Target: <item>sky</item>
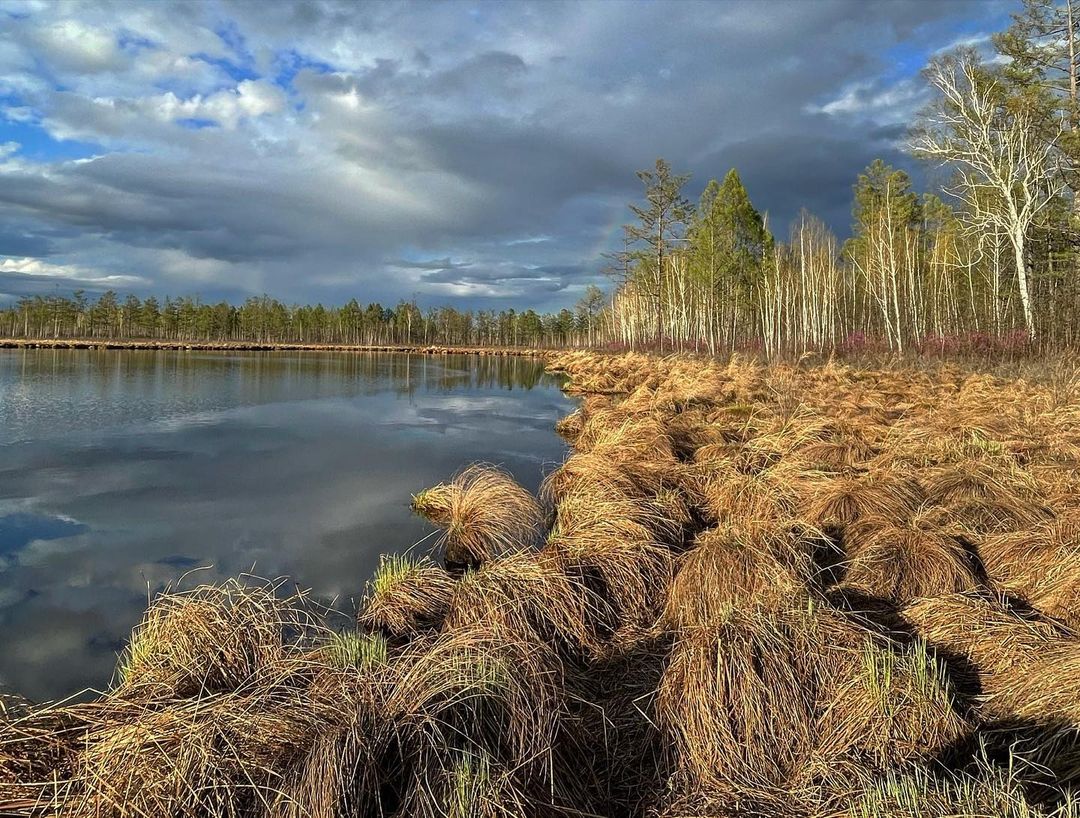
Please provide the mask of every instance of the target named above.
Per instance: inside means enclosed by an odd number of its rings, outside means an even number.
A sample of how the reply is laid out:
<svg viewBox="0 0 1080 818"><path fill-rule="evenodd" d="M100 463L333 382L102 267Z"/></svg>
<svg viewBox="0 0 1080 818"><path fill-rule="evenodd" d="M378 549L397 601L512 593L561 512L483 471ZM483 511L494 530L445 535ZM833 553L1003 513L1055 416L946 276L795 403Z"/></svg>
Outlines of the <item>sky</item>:
<svg viewBox="0 0 1080 818"><path fill-rule="evenodd" d="M676 170L693 175L685 191L695 200L708 180L737 167L753 201L780 238L804 206L842 235L849 230L852 183L874 157L921 174L904 150L907 128L929 96L919 71L934 54L961 44L985 45L1019 4L1013 0L690 0L387 3L82 0L0 0L0 304L25 295L105 291L234 300L267 293L290 303L415 300L422 305L550 310L574 305L589 284L605 285L603 253L621 245L621 229L643 189L634 172L665 156Z"/></svg>

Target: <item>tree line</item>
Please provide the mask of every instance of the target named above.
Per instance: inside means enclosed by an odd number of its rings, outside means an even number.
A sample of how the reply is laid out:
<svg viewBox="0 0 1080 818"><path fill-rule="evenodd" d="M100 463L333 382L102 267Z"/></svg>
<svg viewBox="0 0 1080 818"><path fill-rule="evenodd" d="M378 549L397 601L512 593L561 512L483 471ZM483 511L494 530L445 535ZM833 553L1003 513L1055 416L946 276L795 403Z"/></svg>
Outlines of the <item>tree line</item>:
<svg viewBox="0 0 1080 818"><path fill-rule="evenodd" d="M854 183L851 237L842 242L817 216L802 211L784 240L774 236L734 168L720 181L709 181L696 205L683 195L689 176L675 173L664 159L637 174L644 187L643 201L629 205L634 220L625 227L623 248L609 255L605 270L615 282L609 295L591 285L575 308L542 315L533 310L471 311L445 307L422 310L414 303L289 306L265 296L236 305L185 298L158 300L104 293L91 304L85 295L25 298L0 313L0 330L14 336L366 344L594 346L722 351L755 347L771 355L845 349L910 350L1080 345L1080 107L1079 0L1026 0L1009 28L993 38L999 58L985 61L970 48L935 57L924 72L934 100L920 115L907 143L912 154L927 161L943 181L939 190L919 193L906 172L875 160Z"/></svg>
<svg viewBox="0 0 1080 818"><path fill-rule="evenodd" d="M575 309L541 314L533 310L469 311L447 306L422 310L413 302L402 301L391 309L374 302L363 306L354 298L342 306L307 305L291 306L269 296L251 297L239 306L227 302L205 303L191 297L142 299L130 294L122 299L111 290L92 300L81 290L69 297L57 295L25 297L0 313L0 332L14 338L144 339L182 341L379 345L564 346L591 345L599 340L599 312L605 298L599 288L591 288Z"/></svg>
<svg viewBox="0 0 1080 818"><path fill-rule="evenodd" d="M785 241L774 238L734 169L721 182L711 181L695 206L682 193L689 176L675 174L664 159L638 175L644 186L644 204L630 206L636 220L625 227L625 249L610 256L609 272L618 280L606 326L612 337L627 345L722 350L759 346L771 354L872 345L899 352L969 343L988 345L1075 345L1080 339L1080 122L1078 32L1080 14L1073 0L1026 0L1009 29L993 38L1001 59L984 61L971 48L936 57L923 73L935 99L920 115L907 143L912 154L929 162L944 180L940 192L918 193L906 172L875 160L854 184L852 235L843 243L813 214L800 213Z"/></svg>

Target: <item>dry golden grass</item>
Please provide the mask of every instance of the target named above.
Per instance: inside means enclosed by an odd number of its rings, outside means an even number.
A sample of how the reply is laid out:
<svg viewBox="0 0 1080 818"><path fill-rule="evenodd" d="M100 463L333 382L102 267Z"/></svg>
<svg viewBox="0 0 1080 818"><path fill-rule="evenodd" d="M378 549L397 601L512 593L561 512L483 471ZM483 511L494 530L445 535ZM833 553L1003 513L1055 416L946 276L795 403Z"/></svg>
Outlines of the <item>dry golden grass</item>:
<svg viewBox="0 0 1080 818"><path fill-rule="evenodd" d="M854 532L850 527L845 538L848 561L841 586L866 596L900 605L922 597L934 597L957 592L974 591L980 587L975 558L957 537L942 529L941 521L936 514L922 514L897 524L887 517L863 518Z"/></svg>
<svg viewBox="0 0 1080 818"><path fill-rule="evenodd" d="M512 640L523 634L573 654L596 649L596 631L599 623L609 618L604 603L579 579L567 573L549 553L519 554L491 563L475 571L467 572L456 586L449 601L445 628L451 631L470 626Z"/></svg>
<svg viewBox="0 0 1080 818"><path fill-rule="evenodd" d="M908 647L897 646L871 635L865 635L859 664L851 667L851 653L834 657L833 675L826 696L826 704L820 719L819 764L827 765L846 754L865 758L878 770L898 769L915 760L931 760L968 735L970 727L957 710L944 665L928 651L924 642L919 641Z"/></svg>
<svg viewBox="0 0 1080 818"><path fill-rule="evenodd" d="M159 597L136 629L108 694L84 704L0 706L0 814L93 818L564 818L605 815L627 818L1077 818L1080 774L1080 403L1064 381L990 377L954 367L865 369L832 360L766 367L751 360L571 352L549 358L581 405L557 426L573 451L541 484L545 508L499 469L477 465L414 498L414 508L444 531L438 552L448 568L422 558L386 557L366 590L354 631L332 632L317 621L303 598L278 598L278 587L237 583Z"/></svg>
<svg viewBox="0 0 1080 818"><path fill-rule="evenodd" d="M658 515L654 509L632 498L621 497L599 487L594 490L581 490L566 496L559 502L555 521L544 550L568 571L586 583L612 611L616 629L627 628L631 631L651 628L655 623L674 569L675 555L661 541L662 535L670 533L668 521Z"/></svg>
<svg viewBox="0 0 1080 818"><path fill-rule="evenodd" d="M698 535L692 547L681 560L667 597L663 618L664 626L673 630L720 624L727 620L734 609L784 609L808 600L815 582L815 571L810 555L811 549L803 537L781 523L738 524L727 523L717 528L707 529Z"/></svg>
<svg viewBox="0 0 1080 818"><path fill-rule="evenodd" d="M273 587L251 587L232 581L220 587L200 587L188 592L160 595L134 631L118 665L116 687L117 695L173 699L234 690L279 666L295 647L289 641L308 624L294 600L278 598Z"/></svg>
<svg viewBox="0 0 1080 818"><path fill-rule="evenodd" d="M834 814L833 818L926 818L930 816L945 818L1074 818L1080 814L1080 805L1073 798L1058 808L1040 809L1027 801L1022 780L1014 768L998 769L981 764L974 775L968 773L948 774L932 767L917 767L908 772L893 772L869 783L865 790L848 809Z"/></svg>
<svg viewBox="0 0 1080 818"><path fill-rule="evenodd" d="M1017 718L1025 703L1017 697L1017 684L1031 678L1041 658L1075 642L1074 637L1055 624L1031 615L1022 615L994 599L976 595L954 594L947 596L916 601L902 610L903 617L931 646L956 660L953 676L958 685L973 695L980 711L995 719ZM1053 677L1042 676L1036 683L1051 687L1058 683Z"/></svg>
<svg viewBox="0 0 1080 818"><path fill-rule="evenodd" d="M1059 619L1080 634L1080 513L1071 509L1052 522L1039 524L1021 531L986 538L980 545L979 551L990 579L1001 589L1022 599L1046 615Z"/></svg>
<svg viewBox="0 0 1080 818"><path fill-rule="evenodd" d="M806 686L817 681L807 677L807 645L778 618L733 612L726 621L710 626L683 629L676 641L658 692L657 707L661 725L667 733L677 775L690 785L728 791L754 791L785 786L808 755L815 732L813 700L806 697Z"/></svg>
<svg viewBox="0 0 1080 818"><path fill-rule="evenodd" d="M428 489L413 496L412 507L416 512L444 530L442 542L447 567L475 567L506 554L528 549L534 544L542 524L542 512L535 498L520 486L505 471L483 464L474 464L460 472L451 482Z"/></svg>
<svg viewBox="0 0 1080 818"><path fill-rule="evenodd" d="M831 477L825 474L799 508L799 513L807 521L821 528L836 528L842 530L872 517L885 517L897 523L907 523L926 501L926 495L918 481L910 477L887 474L861 474Z"/></svg>
<svg viewBox="0 0 1080 818"><path fill-rule="evenodd" d="M407 640L440 627L447 614L456 583L451 575L426 559L395 555L382 556L376 575L368 582L366 595L358 614L358 623L362 628L381 633L393 640Z"/></svg>
<svg viewBox="0 0 1080 818"><path fill-rule="evenodd" d="M717 463L699 463L689 476L692 494L701 498L702 509L708 519L719 522L745 520L762 523L792 518L798 505L798 486L773 469L757 469L747 472L737 460Z"/></svg>

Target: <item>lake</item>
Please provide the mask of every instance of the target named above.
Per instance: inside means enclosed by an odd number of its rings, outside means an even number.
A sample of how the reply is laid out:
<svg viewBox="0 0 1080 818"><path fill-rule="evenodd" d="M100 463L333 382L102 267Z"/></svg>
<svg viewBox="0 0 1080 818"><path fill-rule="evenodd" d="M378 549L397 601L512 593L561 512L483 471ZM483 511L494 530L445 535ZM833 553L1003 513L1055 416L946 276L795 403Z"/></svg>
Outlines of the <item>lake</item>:
<svg viewBox="0 0 1080 818"><path fill-rule="evenodd" d="M350 615L382 553L434 544L431 527L407 508L412 493L448 478L469 461L500 463L532 491L567 452L552 425L573 406L538 360L523 358L386 354L382 353L0 350L0 686L41 701L108 684L118 653L151 594L184 577L184 588L249 572L268 578L284 576Z"/></svg>

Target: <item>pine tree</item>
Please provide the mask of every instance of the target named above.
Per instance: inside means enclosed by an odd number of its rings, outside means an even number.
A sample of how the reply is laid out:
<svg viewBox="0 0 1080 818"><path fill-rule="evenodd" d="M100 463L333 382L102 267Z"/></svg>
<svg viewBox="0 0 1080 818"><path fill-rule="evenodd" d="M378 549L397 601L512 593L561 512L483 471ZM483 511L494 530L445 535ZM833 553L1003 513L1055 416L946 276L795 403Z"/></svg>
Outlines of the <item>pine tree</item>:
<svg viewBox="0 0 1080 818"><path fill-rule="evenodd" d="M1080 45L1080 4L1073 0L1023 0L1023 9L1013 16L1013 22L1009 29L996 35L994 41L997 50L1009 59L1004 68L1004 74L1016 88L1025 91L1028 103L1050 104L1055 107L1069 126L1074 129L1080 126Z"/></svg>
<svg viewBox="0 0 1080 818"><path fill-rule="evenodd" d="M646 207L629 205L639 223L624 227L628 242L644 247L636 253L637 271L634 283L653 300L655 308L655 339L662 350L663 344L663 288L666 263L678 242L682 239L691 207L681 192L690 175L673 175L669 164L664 159L657 159L654 171L638 171L637 176L645 186Z"/></svg>

